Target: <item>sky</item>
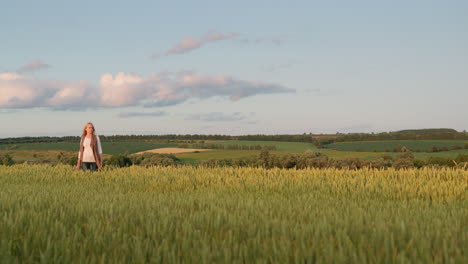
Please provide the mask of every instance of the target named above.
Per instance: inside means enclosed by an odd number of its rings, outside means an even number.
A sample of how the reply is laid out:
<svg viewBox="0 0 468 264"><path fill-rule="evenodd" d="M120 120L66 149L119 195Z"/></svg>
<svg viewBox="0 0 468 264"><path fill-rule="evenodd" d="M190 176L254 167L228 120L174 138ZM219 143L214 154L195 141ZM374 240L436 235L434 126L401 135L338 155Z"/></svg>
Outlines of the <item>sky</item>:
<svg viewBox="0 0 468 264"><path fill-rule="evenodd" d="M380 132L428 128L452 128L462 132L468 128L468 1L397 0L389 1L278 1L272 0L198 1L86 1L12 1L0 0L0 137L80 135L86 122L93 122L99 135L150 134L221 134L225 135Z"/></svg>

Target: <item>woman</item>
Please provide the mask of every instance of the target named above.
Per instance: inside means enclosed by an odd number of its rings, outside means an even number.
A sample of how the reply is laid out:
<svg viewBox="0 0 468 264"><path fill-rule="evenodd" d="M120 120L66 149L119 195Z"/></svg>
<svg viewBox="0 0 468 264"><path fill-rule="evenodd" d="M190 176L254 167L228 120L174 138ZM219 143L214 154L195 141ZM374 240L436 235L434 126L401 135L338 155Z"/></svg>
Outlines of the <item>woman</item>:
<svg viewBox="0 0 468 264"><path fill-rule="evenodd" d="M95 134L95 130L94 126L90 121L84 127L80 144L80 150L78 155L78 159L76 167L76 170L83 169L83 171L92 170L90 171L95 171L102 168L102 150L99 137Z"/></svg>

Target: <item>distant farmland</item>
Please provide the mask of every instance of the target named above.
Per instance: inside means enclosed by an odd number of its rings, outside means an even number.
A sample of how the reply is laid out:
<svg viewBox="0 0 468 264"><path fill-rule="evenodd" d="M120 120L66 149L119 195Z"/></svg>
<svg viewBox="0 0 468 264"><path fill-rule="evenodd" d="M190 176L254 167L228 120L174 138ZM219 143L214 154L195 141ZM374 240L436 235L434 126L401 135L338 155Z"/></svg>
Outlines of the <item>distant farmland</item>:
<svg viewBox="0 0 468 264"><path fill-rule="evenodd" d="M231 145L252 145L271 146L275 146L277 151L300 151L313 150L317 150L317 146L316 148L312 143L298 142L293 142L271 141L257 141L237 140L234 140L230 141L223 141L216 144Z"/></svg>
<svg viewBox="0 0 468 264"><path fill-rule="evenodd" d="M115 141L113 142L102 142L102 147L105 154L118 154L129 153L129 154L138 152L157 148L161 148L176 147L178 144L168 144L155 142L121 141ZM77 141L76 143L68 142L39 143L32 143L10 144L0 145L0 150L38 150L47 151L51 150L68 151L74 151L78 152L79 148L79 142Z"/></svg>
<svg viewBox="0 0 468 264"><path fill-rule="evenodd" d="M380 152L393 152L395 148L399 146L403 146L407 149L413 151L426 152L433 147L443 148L444 147L450 148L454 146L460 146L464 147L468 141L464 140L395 140L387 141L367 141L347 142L333 143L325 146L329 149L334 149L340 151L346 151L371 152L375 151Z"/></svg>
<svg viewBox="0 0 468 264"><path fill-rule="evenodd" d="M326 148L318 148L311 143L307 142L268 141L252 140L190 140L147 140L134 140L102 141L105 160L113 155L130 155L139 152L162 148L171 148L184 146L190 148L205 144L209 150L202 153L183 153L173 154L185 164L195 164L201 161L221 159L236 159L256 157L261 153L261 149L242 149L242 147L249 146L259 147L264 146L275 146L269 152L274 155L283 156L293 154L303 154L307 151L320 152L331 158L357 158L369 160L386 156L396 157L402 152L396 152L395 148L399 146L415 152L415 158L425 160L432 157L456 158L459 154L468 155L468 149L465 148L468 140L402 140L342 142L325 145ZM16 163L29 162L54 162L59 160L59 156L66 157L76 156L80 143L76 142L50 142L32 143L0 144L0 156L7 154L11 156ZM219 147L224 145L224 149L217 148L213 149L208 146L214 144ZM430 148L440 148L436 151L427 152ZM462 149L452 149L457 146ZM239 150L232 147L239 146Z"/></svg>

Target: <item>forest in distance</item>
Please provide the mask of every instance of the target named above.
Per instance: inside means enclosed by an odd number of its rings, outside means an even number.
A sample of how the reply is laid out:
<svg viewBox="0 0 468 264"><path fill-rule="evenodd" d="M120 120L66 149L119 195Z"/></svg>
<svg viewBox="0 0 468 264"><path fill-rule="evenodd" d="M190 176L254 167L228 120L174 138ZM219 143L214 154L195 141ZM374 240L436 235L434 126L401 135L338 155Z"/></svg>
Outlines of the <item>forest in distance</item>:
<svg viewBox="0 0 468 264"><path fill-rule="evenodd" d="M262 134L250 135L242 135L234 136L230 135L180 134L148 135L100 135L101 141L154 140L242 140L265 141L305 142L314 143L320 145L330 144L336 142L359 141L392 140L468 140L468 132L464 131L460 132L453 129L442 128L436 129L420 129L404 130L392 132L370 133L355 133L317 134L310 133L296 134L289 134L267 135ZM34 143L45 142L75 142L79 140L80 136L66 136L58 137L42 136L38 137L28 136L26 137L20 137L0 138L0 144Z"/></svg>

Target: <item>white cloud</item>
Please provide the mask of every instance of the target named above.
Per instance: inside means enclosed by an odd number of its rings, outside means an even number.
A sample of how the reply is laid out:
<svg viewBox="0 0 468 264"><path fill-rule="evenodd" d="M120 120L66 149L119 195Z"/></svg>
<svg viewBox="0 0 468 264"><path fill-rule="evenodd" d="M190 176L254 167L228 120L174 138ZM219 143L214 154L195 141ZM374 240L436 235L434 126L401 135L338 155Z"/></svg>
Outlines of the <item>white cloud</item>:
<svg viewBox="0 0 468 264"><path fill-rule="evenodd" d="M89 106L95 104L97 98L93 99L92 95L93 91L93 87L88 83L84 81L76 82L70 82L51 80L42 80L33 78L15 73L2 73L0 76L0 108L19 108L42 107L62 107L79 105L82 106Z"/></svg>
<svg viewBox="0 0 468 264"><path fill-rule="evenodd" d="M42 63L40 60L35 60L31 62L22 66L18 69L17 68L17 72L21 74L24 73L33 72L48 68L52 67L51 66L47 64Z"/></svg>
<svg viewBox="0 0 468 264"><path fill-rule="evenodd" d="M111 74L105 74L101 76L100 81L100 92L101 104L105 106L122 106L135 105L142 99L146 98L147 94L144 88L143 84L145 80L141 77L134 74L119 73L115 75L115 77Z"/></svg>
<svg viewBox="0 0 468 264"><path fill-rule="evenodd" d="M260 94L288 93L295 92L295 90L276 84L242 80L226 75L202 75L192 72L181 72L177 74L160 73L144 77L135 74L119 73L115 75L105 73L101 76L99 85L95 86L86 81L71 82L52 80L42 80L15 73L0 73L0 108L23 108L46 107L57 109L72 109L92 107L117 107L134 106L157 107L179 104L191 99L204 99L216 96L229 98L233 101L239 100L243 98Z"/></svg>

